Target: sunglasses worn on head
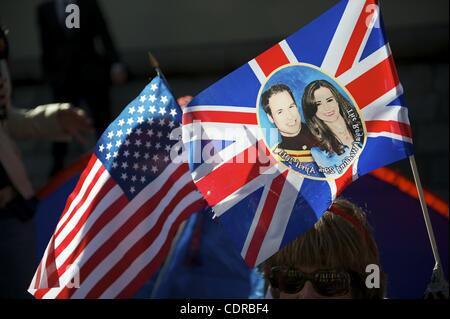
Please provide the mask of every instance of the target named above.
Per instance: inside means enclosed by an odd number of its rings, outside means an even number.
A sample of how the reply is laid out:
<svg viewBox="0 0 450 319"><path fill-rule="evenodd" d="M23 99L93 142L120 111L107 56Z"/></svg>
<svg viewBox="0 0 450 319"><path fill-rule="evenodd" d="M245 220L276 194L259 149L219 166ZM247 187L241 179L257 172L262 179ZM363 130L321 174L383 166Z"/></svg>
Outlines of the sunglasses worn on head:
<svg viewBox="0 0 450 319"><path fill-rule="evenodd" d="M320 295L328 297L339 296L343 296L350 292L351 288L351 276L349 272L341 270L320 270L310 273L305 273L291 267L284 267L278 266L271 269L269 280L272 287L289 294L295 294L301 291L307 281L310 281L314 288Z"/></svg>

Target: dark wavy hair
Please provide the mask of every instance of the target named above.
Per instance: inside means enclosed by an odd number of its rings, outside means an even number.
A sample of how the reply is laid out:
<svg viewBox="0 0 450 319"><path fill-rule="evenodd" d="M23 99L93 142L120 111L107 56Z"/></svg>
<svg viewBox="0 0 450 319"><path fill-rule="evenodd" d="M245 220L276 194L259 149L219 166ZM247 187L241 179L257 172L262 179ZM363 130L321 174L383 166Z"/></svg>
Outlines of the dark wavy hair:
<svg viewBox="0 0 450 319"><path fill-rule="evenodd" d="M357 139L356 132L352 129L352 125L359 124L362 128L362 122L354 107L332 84L325 80L317 80L310 83L305 89L302 101L302 107L306 122L307 125L312 133L318 140L321 148L327 151L330 155L334 153L340 155L345 152L345 145L342 144L337 137L325 123L316 116L318 107L315 101L314 94L319 88L328 88L332 93L339 105L339 111L345 122L355 141ZM351 110L357 115L357 121L352 121L349 116L347 111Z"/></svg>

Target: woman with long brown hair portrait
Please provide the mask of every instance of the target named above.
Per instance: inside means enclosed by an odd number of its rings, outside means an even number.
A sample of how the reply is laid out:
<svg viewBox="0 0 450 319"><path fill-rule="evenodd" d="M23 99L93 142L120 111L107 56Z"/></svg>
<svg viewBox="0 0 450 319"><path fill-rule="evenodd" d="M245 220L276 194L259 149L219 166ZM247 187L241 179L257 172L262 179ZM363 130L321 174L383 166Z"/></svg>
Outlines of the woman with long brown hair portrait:
<svg viewBox="0 0 450 319"><path fill-rule="evenodd" d="M325 176L334 178L342 175L353 160L359 153L363 146L364 136L364 130L362 121L356 109L342 93L334 86L329 82L325 80L316 80L306 86L302 100L302 107L306 122L312 133L318 139L320 146L311 149L312 156L323 172Z"/></svg>

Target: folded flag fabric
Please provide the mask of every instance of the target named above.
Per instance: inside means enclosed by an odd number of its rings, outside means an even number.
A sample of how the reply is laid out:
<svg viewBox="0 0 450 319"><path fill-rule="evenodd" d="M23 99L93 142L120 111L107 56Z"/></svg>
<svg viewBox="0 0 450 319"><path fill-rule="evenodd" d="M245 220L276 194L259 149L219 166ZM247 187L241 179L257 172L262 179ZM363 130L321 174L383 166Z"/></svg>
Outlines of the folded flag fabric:
<svg viewBox="0 0 450 319"><path fill-rule="evenodd" d="M168 258L157 279L151 294L152 298L163 299L167 298L182 299L188 298L199 299L249 299L262 298L264 294L264 280L256 268L249 269L224 232L220 223L211 219L211 212L209 208L203 211L193 215L188 219L180 235L172 254Z"/></svg>
<svg viewBox="0 0 450 319"><path fill-rule="evenodd" d="M408 157L413 153L412 136L402 88L398 78L392 54L385 35L377 0L344 0L306 26L241 67L196 96L183 113L183 138L187 146L190 170L197 187L231 235L232 240L249 266L260 264L286 244L311 228L346 186L359 177L377 168Z"/></svg>

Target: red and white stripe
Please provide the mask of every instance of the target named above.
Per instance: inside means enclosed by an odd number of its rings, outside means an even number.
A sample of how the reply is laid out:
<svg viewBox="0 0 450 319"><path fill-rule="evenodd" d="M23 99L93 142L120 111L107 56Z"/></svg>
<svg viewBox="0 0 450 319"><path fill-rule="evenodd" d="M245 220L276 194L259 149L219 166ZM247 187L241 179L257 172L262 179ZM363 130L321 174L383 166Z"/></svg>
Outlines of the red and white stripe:
<svg viewBox="0 0 450 319"><path fill-rule="evenodd" d="M241 254L248 265L257 265L271 256L279 250L281 245L284 234L304 179L304 178L294 172L290 171L286 169L282 174L272 179L265 187L242 251Z"/></svg>
<svg viewBox="0 0 450 319"><path fill-rule="evenodd" d="M354 0L349 2L342 19L329 48L321 68L337 77L339 82L345 86L354 97L359 107L363 112L369 138L382 136L412 143L412 136L408 118L408 112L406 108L401 106L385 106L403 94L402 88L395 70L392 54L388 43L360 62L360 58L373 27L373 20L379 16L372 13L372 7L377 1ZM373 14L371 23L366 23ZM353 33L348 31L353 29Z"/></svg>
<svg viewBox="0 0 450 319"><path fill-rule="evenodd" d="M403 89L400 83L398 86L392 89L382 96L364 108L363 112L368 133L368 137L372 138L381 137L385 137L413 144L412 143L412 132L409 120L408 111L406 107L399 105L390 105L393 101L403 94Z"/></svg>
<svg viewBox="0 0 450 319"><path fill-rule="evenodd" d="M336 75L338 71L343 69L344 65L348 65L347 61L350 60L356 56L354 47L357 46L358 50L361 43L356 36L354 36L356 30L360 29L358 22L362 23L366 22L359 19L364 10L366 1L362 0L353 0L349 1L334 35L328 50L320 68L329 74Z"/></svg>
<svg viewBox="0 0 450 319"><path fill-rule="evenodd" d="M195 150L202 153L194 154L194 161L205 161L192 174L193 179L197 182L224 164L231 162L237 162L240 156L260 139L260 134L256 117L255 108L241 108L222 106L197 106L186 109L183 115L183 141L190 142L205 140L217 140L236 141L233 145L217 152L211 157L206 159L199 148ZM256 148L253 155L256 160Z"/></svg>
<svg viewBox="0 0 450 319"><path fill-rule="evenodd" d="M164 259L179 225L184 219L204 206L204 202L192 181L187 164L171 164L152 182L130 201L112 179L94 155L67 203L67 207L61 218L30 286L29 292L38 298L122 298L131 297L145 280L154 272ZM74 277L74 267L79 270L80 288L68 288Z"/></svg>

